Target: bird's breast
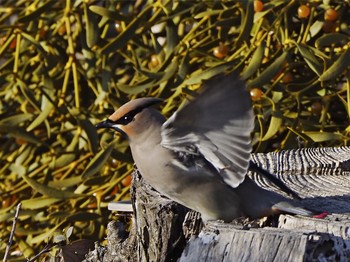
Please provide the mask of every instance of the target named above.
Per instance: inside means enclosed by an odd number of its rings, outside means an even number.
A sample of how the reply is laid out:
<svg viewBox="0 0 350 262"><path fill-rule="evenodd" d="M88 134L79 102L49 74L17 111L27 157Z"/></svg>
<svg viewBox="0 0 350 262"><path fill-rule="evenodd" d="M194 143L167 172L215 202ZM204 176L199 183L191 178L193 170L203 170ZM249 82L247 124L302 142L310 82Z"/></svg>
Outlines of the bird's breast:
<svg viewBox="0 0 350 262"><path fill-rule="evenodd" d="M174 156L174 152L165 148L160 145L147 146L143 145L131 145L131 149L135 163L144 179L153 187L162 194L177 202L197 211L201 212L204 219L222 219L227 220L228 218L235 217L242 215L240 208L240 199L232 188L224 183L209 169L195 165L193 166L188 163L183 163Z"/></svg>
<svg viewBox="0 0 350 262"><path fill-rule="evenodd" d="M164 187L169 187L169 183L176 179L176 175L173 169L169 164L171 160L172 156L170 151L164 148L158 144L154 145L148 145L145 144L141 145L131 145L131 149L134 161L141 174L145 180L155 188L162 193Z"/></svg>

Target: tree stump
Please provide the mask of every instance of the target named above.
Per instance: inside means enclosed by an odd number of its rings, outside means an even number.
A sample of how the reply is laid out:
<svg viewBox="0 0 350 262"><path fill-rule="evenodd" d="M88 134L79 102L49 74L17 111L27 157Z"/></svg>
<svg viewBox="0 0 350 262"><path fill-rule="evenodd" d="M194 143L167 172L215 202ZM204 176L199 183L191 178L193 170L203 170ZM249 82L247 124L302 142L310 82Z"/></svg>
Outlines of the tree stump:
<svg viewBox="0 0 350 262"><path fill-rule="evenodd" d="M302 197L301 203L306 207L330 213L325 219L310 218L299 216L282 215L272 224L263 227L248 226L237 221L233 223L222 223L218 220L207 223L198 235L191 228L198 226L199 216L185 220L188 209L162 196L143 181L139 174L134 173L131 193L134 213L133 218L133 224L130 234L126 232L122 225L115 222L109 223L108 246L96 250L88 255L87 261L224 261L350 261L350 146L339 148L313 148L281 151L277 153L259 154L252 154L253 162L277 176ZM281 193L277 188L259 174L251 173L247 174L260 186Z"/></svg>

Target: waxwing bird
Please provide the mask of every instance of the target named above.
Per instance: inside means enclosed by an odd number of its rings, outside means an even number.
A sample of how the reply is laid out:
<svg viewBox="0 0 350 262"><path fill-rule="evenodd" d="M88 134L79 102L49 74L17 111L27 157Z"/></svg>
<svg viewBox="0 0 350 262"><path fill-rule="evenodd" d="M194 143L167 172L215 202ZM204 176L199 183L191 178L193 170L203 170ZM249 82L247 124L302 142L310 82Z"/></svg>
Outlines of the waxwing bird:
<svg viewBox="0 0 350 262"><path fill-rule="evenodd" d="M128 138L133 158L143 178L158 191L173 200L189 208L201 213L203 220L223 220L229 222L238 217L245 216L252 218L257 218L283 212L311 216L312 212L296 205L288 199L276 193L261 188L247 176L252 148L250 136L254 123L254 116L249 95L245 88L245 83L238 78L235 73L218 77L204 84L204 90L195 99L173 114L168 120L152 106L163 101L157 98L141 98L130 101L122 106L106 120L97 124L97 128L111 128L121 133Z"/></svg>

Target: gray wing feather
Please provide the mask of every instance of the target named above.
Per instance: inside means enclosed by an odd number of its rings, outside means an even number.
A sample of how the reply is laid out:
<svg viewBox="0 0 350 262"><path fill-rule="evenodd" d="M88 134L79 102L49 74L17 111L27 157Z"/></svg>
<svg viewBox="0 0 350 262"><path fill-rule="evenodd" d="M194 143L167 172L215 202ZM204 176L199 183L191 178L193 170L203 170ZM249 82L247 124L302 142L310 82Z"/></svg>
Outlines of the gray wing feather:
<svg viewBox="0 0 350 262"><path fill-rule="evenodd" d="M199 96L174 114L162 125L162 146L175 151L191 154L199 152L218 172L218 173L225 182L233 187L237 187L244 179L249 165L250 155L252 148L250 138L250 134L253 128L254 122L254 118L250 98L243 81L239 80L235 73L217 78L205 83L204 91L198 95ZM192 150L194 146L197 150Z"/></svg>

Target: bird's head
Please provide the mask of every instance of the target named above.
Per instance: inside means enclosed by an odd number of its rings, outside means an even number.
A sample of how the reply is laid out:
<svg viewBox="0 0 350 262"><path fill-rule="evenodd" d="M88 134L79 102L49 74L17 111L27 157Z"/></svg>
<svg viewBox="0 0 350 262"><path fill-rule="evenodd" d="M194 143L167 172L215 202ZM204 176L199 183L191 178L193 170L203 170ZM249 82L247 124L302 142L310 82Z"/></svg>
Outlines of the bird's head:
<svg viewBox="0 0 350 262"><path fill-rule="evenodd" d="M140 133L145 129L149 127L155 119L152 116L146 109L153 105L158 104L164 100L157 98L152 98L148 97L146 98L139 98L131 101L123 105L105 120L101 122L96 125L97 128L110 128L120 133L124 136L128 138L132 138L135 134Z"/></svg>

